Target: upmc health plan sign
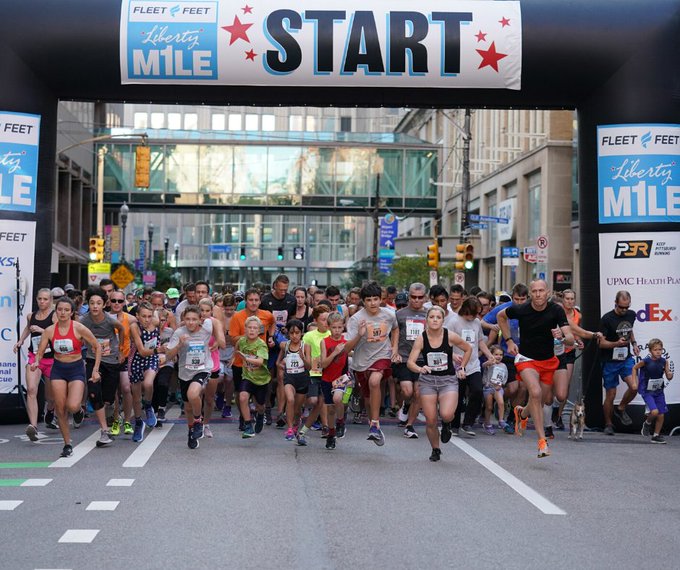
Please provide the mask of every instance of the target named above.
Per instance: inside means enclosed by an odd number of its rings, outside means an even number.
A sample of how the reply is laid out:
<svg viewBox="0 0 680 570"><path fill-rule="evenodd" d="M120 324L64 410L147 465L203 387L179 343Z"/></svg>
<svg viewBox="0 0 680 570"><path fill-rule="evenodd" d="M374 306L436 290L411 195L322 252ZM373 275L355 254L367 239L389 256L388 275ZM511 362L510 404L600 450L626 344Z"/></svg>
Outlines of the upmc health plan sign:
<svg viewBox="0 0 680 570"><path fill-rule="evenodd" d="M680 232L629 232L600 234L600 300L603 314L613 309L616 293L620 290L627 290L631 295L631 309L635 311L634 335L643 357L648 354L647 342L652 338L659 338L664 342L665 357L676 362L680 360L680 275ZM666 390L667 403L680 403L680 382L675 379ZM617 402L623 394L625 385L621 384L617 393ZM638 395L633 403L644 404Z"/></svg>
<svg viewBox="0 0 680 570"><path fill-rule="evenodd" d="M680 125L638 124L598 126L598 162L599 220L600 224L651 222L680 222Z"/></svg>
<svg viewBox="0 0 680 570"><path fill-rule="evenodd" d="M36 209L36 195L40 116L28 114L0 112L0 211L14 211L35 213Z"/></svg>
<svg viewBox="0 0 680 570"><path fill-rule="evenodd" d="M192 1L122 0L120 29L121 83L211 84L230 85L371 87L500 88L519 90L521 86L522 47L522 27L520 1L460 1L423 0L416 2L377 0L368 6L363 0L298 0L291 2L276 0L258 0L246 2L196 0Z"/></svg>

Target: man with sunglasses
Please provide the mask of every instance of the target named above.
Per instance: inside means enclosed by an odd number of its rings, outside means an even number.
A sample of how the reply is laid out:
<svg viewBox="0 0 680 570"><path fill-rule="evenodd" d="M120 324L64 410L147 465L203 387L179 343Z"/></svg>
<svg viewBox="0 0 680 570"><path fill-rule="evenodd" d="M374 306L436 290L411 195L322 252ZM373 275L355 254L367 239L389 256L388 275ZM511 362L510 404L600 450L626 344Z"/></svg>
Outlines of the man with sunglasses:
<svg viewBox="0 0 680 570"><path fill-rule="evenodd" d="M605 336L600 342L603 382L606 393L603 408L605 423L604 434L614 436L613 415L623 426L631 426L632 420L625 409L637 393L637 381L633 378L632 371L634 363L633 355L639 356L639 348L636 343L633 331L636 315L630 308L631 298L629 291L621 290L616 293L614 309L603 315L600 324L600 331ZM614 401L620 379L626 383L628 387L618 406L614 409Z"/></svg>
<svg viewBox="0 0 680 570"><path fill-rule="evenodd" d="M409 289L407 306L396 311L397 322L399 327L399 337L398 350L402 362L392 362L392 376L399 385L401 398L403 403L398 413L400 425L404 425L404 437L416 439L418 436L413 425L420 409L416 385L419 375L409 370L406 364L412 349L414 342L424 331L426 320L426 310L422 307L427 299L427 289L423 283L412 283Z"/></svg>

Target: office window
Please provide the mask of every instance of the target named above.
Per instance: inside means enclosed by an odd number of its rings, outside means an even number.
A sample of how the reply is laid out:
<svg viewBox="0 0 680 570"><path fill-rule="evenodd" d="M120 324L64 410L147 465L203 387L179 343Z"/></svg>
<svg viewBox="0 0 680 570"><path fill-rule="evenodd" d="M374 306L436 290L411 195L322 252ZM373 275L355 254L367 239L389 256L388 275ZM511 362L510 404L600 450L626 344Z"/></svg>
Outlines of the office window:
<svg viewBox="0 0 680 570"><path fill-rule="evenodd" d="M242 115L238 114L229 114L228 119L228 130L233 131L242 131Z"/></svg>
<svg viewBox="0 0 680 570"><path fill-rule="evenodd" d="M541 174L540 171L529 176L528 181L528 241L534 241L540 235L541 221L541 202L540 198L541 190Z"/></svg>
<svg viewBox="0 0 680 570"><path fill-rule="evenodd" d="M275 115L266 114L261 116L262 122L262 131L276 131L276 119Z"/></svg>
<svg viewBox="0 0 680 570"><path fill-rule="evenodd" d="M258 131L258 115L254 114L246 114L245 119L245 131Z"/></svg>
<svg viewBox="0 0 680 570"><path fill-rule="evenodd" d="M175 130L181 130L181 121L182 117L180 113L168 113L167 120L168 118L168 129Z"/></svg>
<svg viewBox="0 0 680 570"><path fill-rule="evenodd" d="M224 114L213 114L211 120L211 126L212 130L224 130L226 123L226 118Z"/></svg>
<svg viewBox="0 0 680 570"><path fill-rule="evenodd" d="M144 129L148 128L148 115L149 114L145 113L138 112L134 114L134 129Z"/></svg>
<svg viewBox="0 0 680 570"><path fill-rule="evenodd" d="M352 118L348 116L342 116L344 117L340 117L340 131L343 132L351 132L352 130Z"/></svg>
<svg viewBox="0 0 680 570"><path fill-rule="evenodd" d="M165 124L165 113L153 112L151 115L151 129L163 129Z"/></svg>
<svg viewBox="0 0 680 570"><path fill-rule="evenodd" d="M313 116L307 116L306 119L306 131L310 132L314 132L316 129L316 118Z"/></svg>
<svg viewBox="0 0 680 570"><path fill-rule="evenodd" d="M198 130L198 117L196 113L188 113L184 115L184 129L189 130Z"/></svg>
<svg viewBox="0 0 680 570"><path fill-rule="evenodd" d="M337 129L335 127L336 121L335 117L329 117L323 119L323 131L328 132L333 132Z"/></svg>
<svg viewBox="0 0 680 570"><path fill-rule="evenodd" d="M303 125L302 116L298 115L291 115L289 118L289 131L303 131Z"/></svg>

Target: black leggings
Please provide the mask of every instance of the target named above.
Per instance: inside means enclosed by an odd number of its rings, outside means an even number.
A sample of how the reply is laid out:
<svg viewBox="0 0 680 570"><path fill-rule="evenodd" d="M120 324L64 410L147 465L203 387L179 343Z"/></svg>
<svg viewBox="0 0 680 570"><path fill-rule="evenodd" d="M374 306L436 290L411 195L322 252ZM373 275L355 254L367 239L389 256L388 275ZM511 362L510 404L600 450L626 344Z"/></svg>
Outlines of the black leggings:
<svg viewBox="0 0 680 570"><path fill-rule="evenodd" d="M467 376L466 380L459 380L459 399L458 404L453 421L453 427L457 429L460 427L460 420L463 410L465 418L464 425L471 426L481 411L483 400L483 390L482 375L480 371Z"/></svg>
<svg viewBox="0 0 680 570"><path fill-rule="evenodd" d="M152 402L153 409L157 412L159 408L165 408L167 401L170 382L174 371L174 366L163 366L158 371L154 380L154 386Z"/></svg>

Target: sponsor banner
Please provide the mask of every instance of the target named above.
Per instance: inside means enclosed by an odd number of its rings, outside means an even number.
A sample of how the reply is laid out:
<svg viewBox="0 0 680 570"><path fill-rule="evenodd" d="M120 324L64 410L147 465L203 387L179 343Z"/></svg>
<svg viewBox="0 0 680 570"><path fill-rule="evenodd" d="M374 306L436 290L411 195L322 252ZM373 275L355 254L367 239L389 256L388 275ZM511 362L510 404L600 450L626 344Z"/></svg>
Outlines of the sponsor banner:
<svg viewBox="0 0 680 570"><path fill-rule="evenodd" d="M603 313L613 309L616 293L620 290L627 290L631 295L631 309L636 312L634 335L643 357L648 355L647 343L652 337L663 340L665 352L664 356L672 361L678 361L680 357L680 298L678 294L680 287L680 232L641 232L637 233L622 233L600 234L600 300ZM680 403L680 383L672 381L666 390L667 403ZM621 384L617 393L617 403L625 391L625 385ZM638 395L633 403L644 404Z"/></svg>
<svg viewBox="0 0 680 570"><path fill-rule="evenodd" d="M34 213L36 209L36 196L39 141L40 116L29 114L0 112L0 210L26 212Z"/></svg>
<svg viewBox="0 0 680 570"><path fill-rule="evenodd" d="M0 393L16 393L17 379L17 355L13 353L13 347L17 340L17 313L16 276L15 263L19 261L21 275L24 306L20 320L20 331L26 326L26 316L32 311L34 258L35 248L35 222L2 220L0 235ZM24 375L28 344L28 340L21 351L21 366L22 379Z"/></svg>
<svg viewBox="0 0 680 570"><path fill-rule="evenodd" d="M598 126L598 164L599 220L600 224L651 222L680 222L680 124L631 124L631 125Z"/></svg>
<svg viewBox="0 0 680 570"><path fill-rule="evenodd" d="M506 200L499 202L497 209L499 217L507 219L507 223L497 224L497 237L498 241L506 241L515 239L515 235L514 212L516 208L516 198L511 198Z"/></svg>
<svg viewBox="0 0 680 570"><path fill-rule="evenodd" d="M288 4L272 0L256 0L240 3L215 0L168 1L154 0L122 0L120 29L121 83L142 83L346 87L502 88L517 90L521 89L522 49L522 26L520 1L461 0L443 3L438 0L424 0L418 3L377 1L368 6L360 0L304 0Z"/></svg>

